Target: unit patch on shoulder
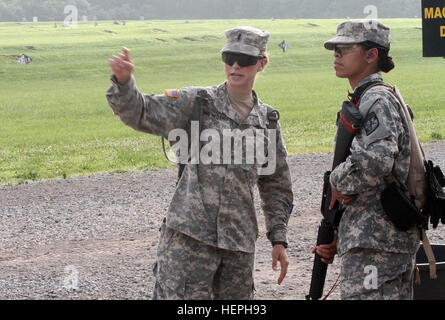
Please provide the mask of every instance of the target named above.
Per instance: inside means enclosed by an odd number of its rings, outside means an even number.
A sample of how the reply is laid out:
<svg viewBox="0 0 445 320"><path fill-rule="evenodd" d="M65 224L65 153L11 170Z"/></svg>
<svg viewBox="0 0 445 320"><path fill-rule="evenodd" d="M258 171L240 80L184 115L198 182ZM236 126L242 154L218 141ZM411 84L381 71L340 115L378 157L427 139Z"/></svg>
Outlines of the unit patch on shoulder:
<svg viewBox="0 0 445 320"><path fill-rule="evenodd" d="M376 130L379 126L379 121L375 113L373 112L371 112L367 117L364 123L364 128L367 136L368 136Z"/></svg>
<svg viewBox="0 0 445 320"><path fill-rule="evenodd" d="M177 89L165 89L164 91L166 96L169 97L175 98L179 98L179 90Z"/></svg>

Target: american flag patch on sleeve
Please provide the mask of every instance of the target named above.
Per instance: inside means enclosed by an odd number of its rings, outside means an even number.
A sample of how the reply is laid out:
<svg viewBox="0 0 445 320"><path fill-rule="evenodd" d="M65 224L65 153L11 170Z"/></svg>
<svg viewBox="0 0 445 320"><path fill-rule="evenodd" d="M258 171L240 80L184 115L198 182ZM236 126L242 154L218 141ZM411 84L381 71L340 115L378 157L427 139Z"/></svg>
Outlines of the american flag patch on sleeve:
<svg viewBox="0 0 445 320"><path fill-rule="evenodd" d="M179 90L177 89L165 89L164 92L165 90L165 95L169 97L175 98L179 98Z"/></svg>

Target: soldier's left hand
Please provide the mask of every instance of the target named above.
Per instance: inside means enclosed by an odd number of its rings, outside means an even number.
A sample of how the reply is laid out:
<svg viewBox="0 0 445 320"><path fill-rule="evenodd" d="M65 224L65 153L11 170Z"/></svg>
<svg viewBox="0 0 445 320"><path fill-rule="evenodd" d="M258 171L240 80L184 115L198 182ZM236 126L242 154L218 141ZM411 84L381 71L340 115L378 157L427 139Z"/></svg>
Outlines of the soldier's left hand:
<svg viewBox="0 0 445 320"><path fill-rule="evenodd" d="M280 264L281 270L279 278L277 283L280 285L285 277L286 276L289 263L289 260L284 246L280 244L275 244L272 250L272 268L273 270L277 270L277 263L279 260Z"/></svg>
<svg viewBox="0 0 445 320"><path fill-rule="evenodd" d="M316 246L312 251L313 254L317 253L321 258L321 261L326 264L332 264L334 260L334 258L337 253L337 247L338 233L335 229L334 234L334 238L332 242L333 243L321 245Z"/></svg>
<svg viewBox="0 0 445 320"><path fill-rule="evenodd" d="M336 201L338 201L343 205L350 203L354 198L354 196L344 195L339 192L335 187L331 185L331 202L329 208L331 211L334 206Z"/></svg>

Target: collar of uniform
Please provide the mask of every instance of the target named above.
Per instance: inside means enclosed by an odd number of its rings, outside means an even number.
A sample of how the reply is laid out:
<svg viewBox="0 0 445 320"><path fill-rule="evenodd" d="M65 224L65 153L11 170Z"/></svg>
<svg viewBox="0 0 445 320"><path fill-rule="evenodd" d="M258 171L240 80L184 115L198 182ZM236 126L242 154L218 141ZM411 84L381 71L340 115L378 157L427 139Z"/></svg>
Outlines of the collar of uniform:
<svg viewBox="0 0 445 320"><path fill-rule="evenodd" d="M218 111L224 114L228 117L234 121L239 124L241 121L240 117L238 115L231 105L226 86L226 82L225 82L221 84L220 84L217 89L217 98L215 102L215 105Z"/></svg>
<svg viewBox="0 0 445 320"><path fill-rule="evenodd" d="M264 128L266 127L265 120L267 117L267 110L263 104L258 98L256 92L253 90L254 105L252 109L247 118L242 121L242 124L247 124L253 126L259 126Z"/></svg>
<svg viewBox="0 0 445 320"><path fill-rule="evenodd" d="M368 76L361 80L357 86L354 90L354 91L358 89L360 87L370 82L377 81L383 81L383 79L380 73L375 73Z"/></svg>
<svg viewBox="0 0 445 320"><path fill-rule="evenodd" d="M224 114L238 124L240 124L256 126L260 125L259 114L260 116L261 112L259 105L259 101L255 91L253 91L254 105L251 111L246 119L242 120L231 104L226 86L226 81L217 87L218 93L218 98L215 103L218 111Z"/></svg>

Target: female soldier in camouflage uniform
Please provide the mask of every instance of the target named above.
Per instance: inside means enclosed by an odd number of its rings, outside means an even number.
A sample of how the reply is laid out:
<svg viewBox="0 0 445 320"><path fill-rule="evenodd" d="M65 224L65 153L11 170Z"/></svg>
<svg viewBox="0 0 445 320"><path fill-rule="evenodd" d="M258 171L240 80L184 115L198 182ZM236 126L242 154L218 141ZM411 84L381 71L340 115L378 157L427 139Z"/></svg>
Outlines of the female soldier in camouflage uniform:
<svg viewBox="0 0 445 320"><path fill-rule="evenodd" d="M338 26L337 36L325 43L325 49L334 50L336 77L347 78L355 92L374 81L378 86L371 87L363 94L357 104L364 120L361 129L353 141L350 156L332 172L330 179L332 190L332 206L336 199L346 208L338 229L338 242L331 245L323 245L316 248L318 254L323 257L322 262L331 263L336 252L341 256L341 299L412 299L414 259L419 243L415 226L406 232L396 229L385 213L380 202L380 196L386 185L384 177L391 174L400 181L406 181L410 164L410 137L407 121L395 96L377 83L384 81L378 71L388 72L395 67L388 53L390 48L389 28L375 20L346 21Z"/></svg>
<svg viewBox="0 0 445 320"><path fill-rule="evenodd" d="M227 81L218 86L201 88L194 87L166 90L164 95L145 95L139 92L132 74L133 66L127 50L109 60L114 74L111 78L112 84L107 93L108 104L124 123L135 129L167 138L172 130L191 128L190 120L197 104L201 110L202 118L200 122L201 130L213 129L218 135L212 135L212 140L224 141L228 132L245 133L248 129L260 130L268 142L276 145L275 171L259 175L259 163L232 163L233 149L229 151L229 162L226 154L212 148L212 162L187 163L178 183L165 220L162 226L154 272L156 280L153 299L251 299L253 295L253 274L255 243L258 233L258 229L253 198L253 187L257 184L262 199L268 238L272 244L272 267L276 269L278 260L281 266L281 272L278 283L282 281L287 271L288 259L286 253L286 231L293 197L289 170L286 160L286 148L280 132L280 125L276 122L276 138L270 136L268 111L269 107L260 101L253 89L256 74L264 69L268 61L264 51L270 34L247 26L226 31L227 41L222 53ZM200 142L191 140L192 145Z"/></svg>

